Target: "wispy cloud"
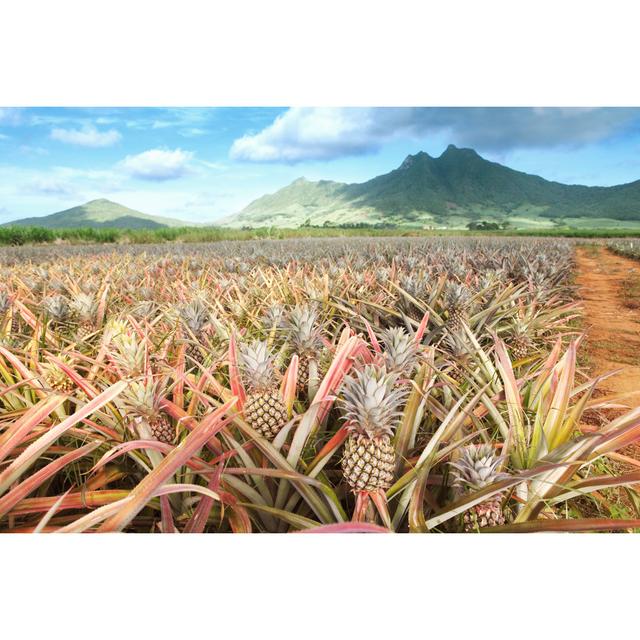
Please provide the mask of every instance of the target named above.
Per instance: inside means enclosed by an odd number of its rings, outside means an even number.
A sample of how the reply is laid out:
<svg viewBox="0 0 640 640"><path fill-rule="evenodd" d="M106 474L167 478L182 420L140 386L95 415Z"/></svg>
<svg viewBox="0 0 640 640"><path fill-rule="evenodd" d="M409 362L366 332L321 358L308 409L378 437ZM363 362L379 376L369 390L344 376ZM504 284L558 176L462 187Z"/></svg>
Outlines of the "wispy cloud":
<svg viewBox="0 0 640 640"><path fill-rule="evenodd" d="M488 151L502 151L519 148L545 148L562 145L580 145L603 140L624 130L640 120L640 109L616 108L291 108L258 133L247 134L235 140L230 151L231 158L256 162L277 162L294 163L309 160L327 160L347 156L361 155L376 152L386 143L395 139L423 139L432 134L445 133L452 142Z"/></svg>
<svg viewBox="0 0 640 640"><path fill-rule="evenodd" d="M70 196L75 194L76 190L71 184L52 178L42 178L38 179L35 179L25 184L22 190L25 193L36 195L57 196Z"/></svg>
<svg viewBox="0 0 640 640"><path fill-rule="evenodd" d="M95 126L87 125L80 129L75 129L53 128L50 135L52 139L65 143L74 145L97 148L98 147L107 147L117 143L122 137L120 133L115 129L111 129L103 131L98 130Z"/></svg>
<svg viewBox="0 0 640 640"><path fill-rule="evenodd" d="M193 153L178 148L173 150L159 149L152 149L136 155L128 155L119 165L124 172L133 177L145 180L156 181L164 181L177 179L188 174L190 170L189 163L193 156Z"/></svg>

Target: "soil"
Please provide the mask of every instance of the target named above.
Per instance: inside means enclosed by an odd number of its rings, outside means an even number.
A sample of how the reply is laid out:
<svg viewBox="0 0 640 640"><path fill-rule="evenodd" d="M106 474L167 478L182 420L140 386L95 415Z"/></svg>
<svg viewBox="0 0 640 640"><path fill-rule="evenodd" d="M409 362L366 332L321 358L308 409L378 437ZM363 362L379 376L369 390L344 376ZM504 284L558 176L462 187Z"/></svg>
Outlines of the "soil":
<svg viewBox="0 0 640 640"><path fill-rule="evenodd" d="M587 366L592 377L622 368L620 373L603 381L598 387L607 395L617 393L633 393L619 401L631 408L640 407L640 262L616 255L601 246L577 247L577 282L584 309L584 329L586 337Z"/></svg>

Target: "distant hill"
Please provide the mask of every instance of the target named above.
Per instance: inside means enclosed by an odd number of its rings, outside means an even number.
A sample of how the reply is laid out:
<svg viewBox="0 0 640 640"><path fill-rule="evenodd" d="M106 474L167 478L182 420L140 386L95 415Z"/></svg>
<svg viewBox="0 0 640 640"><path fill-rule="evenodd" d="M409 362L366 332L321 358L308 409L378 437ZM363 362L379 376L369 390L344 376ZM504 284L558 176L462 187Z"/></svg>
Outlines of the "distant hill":
<svg viewBox="0 0 640 640"><path fill-rule="evenodd" d="M53 229L86 227L95 228L153 229L181 226L187 226L188 223L175 219L159 217L142 213L106 199L97 199L72 208L45 216L21 219L7 223L3 226L15 225L20 226L40 226Z"/></svg>
<svg viewBox="0 0 640 640"><path fill-rule="evenodd" d="M580 226L624 226L640 224L640 181L612 187L592 187L562 184L514 170L483 158L472 149L463 149L450 145L442 155L435 158L424 152L408 156L397 169L363 183L349 184L327 181L312 182L301 178L273 194L263 196L249 204L245 209L223 221L227 226L298 226L308 220L312 225L351 223L388 223L392 224L459 228L478 220L509 222L515 227L544 227L565 224Z"/></svg>

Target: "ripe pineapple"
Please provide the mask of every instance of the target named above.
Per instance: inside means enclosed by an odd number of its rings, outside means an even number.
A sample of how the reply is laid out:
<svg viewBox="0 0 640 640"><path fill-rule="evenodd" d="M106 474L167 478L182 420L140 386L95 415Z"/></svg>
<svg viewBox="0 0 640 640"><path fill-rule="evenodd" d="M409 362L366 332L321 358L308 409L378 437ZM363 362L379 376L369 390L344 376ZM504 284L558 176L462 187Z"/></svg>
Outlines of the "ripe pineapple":
<svg viewBox="0 0 640 640"><path fill-rule="evenodd" d="M455 462L448 463L454 468L454 487L465 490L476 491L505 476L496 470L502 459L495 455L493 447L487 443L481 445L470 445L463 448L461 458ZM502 504L503 500L502 495L498 494L474 506L463 514L462 523L465 532L472 532L484 527L496 526L505 524L506 520Z"/></svg>
<svg viewBox="0 0 640 640"><path fill-rule="evenodd" d="M148 379L141 382L133 381L123 394L123 409L126 422L129 427L141 437L151 437L167 444L172 444L176 436L176 430L169 418L162 410L159 403L164 389L161 382Z"/></svg>
<svg viewBox="0 0 640 640"><path fill-rule="evenodd" d="M528 324L524 319L517 317L513 322L510 328L510 333L506 340L507 345L511 348L513 357L516 361L526 358L534 348L534 342L531 336L531 330Z"/></svg>
<svg viewBox="0 0 640 640"><path fill-rule="evenodd" d="M288 418L287 409L277 387L278 381L273 358L266 341L255 340L250 344L240 346L240 364L245 381L249 389L244 408L244 412L247 423L269 441L273 440L286 423Z"/></svg>
<svg viewBox="0 0 640 640"><path fill-rule="evenodd" d="M447 327L451 332L456 332L462 329L462 322L468 322L468 317L471 295L468 289L463 285L453 282L448 282L445 287L444 294L444 308L447 312Z"/></svg>
<svg viewBox="0 0 640 640"><path fill-rule="evenodd" d="M180 309L180 316L183 324L190 339L186 350L186 354L188 361L202 362L201 344L205 341L206 328L210 319L210 315L205 305L200 299L197 298Z"/></svg>
<svg viewBox="0 0 640 640"><path fill-rule="evenodd" d="M62 369L54 362L47 362L41 363L42 375L42 379L49 388L62 393L71 393L75 387L74 383ZM58 358L71 367L75 362L66 355L62 354Z"/></svg>
<svg viewBox="0 0 640 640"><path fill-rule="evenodd" d="M305 304L294 308L286 325L289 335L290 344L299 357L298 376L298 387L303 388L307 387L309 378L309 361L313 359L317 360L322 347L321 328L318 324L318 311L316 307Z"/></svg>
<svg viewBox="0 0 640 640"><path fill-rule="evenodd" d="M406 376L410 376L415 368L417 360L418 347L414 339L401 327L394 327L382 331L382 341L384 345L383 359L388 371L393 371Z"/></svg>
<svg viewBox="0 0 640 640"><path fill-rule="evenodd" d="M346 442L342 463L343 476L353 492L387 490L392 484L395 469L396 457L391 438L400 416L399 406L406 394L405 389L396 385L398 374L385 371L383 367L370 365L345 378L342 405L345 411L346 426L350 433Z"/></svg>

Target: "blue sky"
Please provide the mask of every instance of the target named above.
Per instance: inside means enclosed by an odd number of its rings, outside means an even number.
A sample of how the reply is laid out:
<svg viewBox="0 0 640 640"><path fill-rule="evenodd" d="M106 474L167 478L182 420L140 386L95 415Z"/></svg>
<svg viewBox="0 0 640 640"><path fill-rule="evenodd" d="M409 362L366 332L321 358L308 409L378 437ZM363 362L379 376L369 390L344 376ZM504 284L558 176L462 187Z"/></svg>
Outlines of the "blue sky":
<svg viewBox="0 0 640 640"><path fill-rule="evenodd" d="M0 222L52 213L95 198L105 197L146 213L170 216L196 222L211 222L238 211L256 197L278 190L300 176L357 183L396 168L408 154L423 150L437 157L451 143L475 148L484 157L551 180L592 185L612 185L640 179L640 108L262 108L143 108L0 108Z"/></svg>

